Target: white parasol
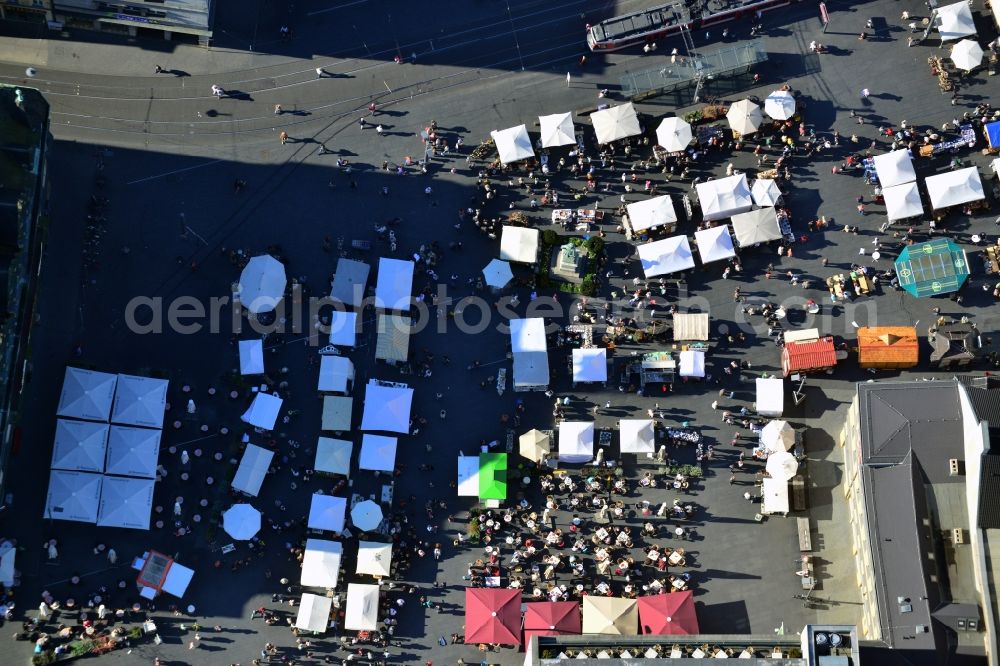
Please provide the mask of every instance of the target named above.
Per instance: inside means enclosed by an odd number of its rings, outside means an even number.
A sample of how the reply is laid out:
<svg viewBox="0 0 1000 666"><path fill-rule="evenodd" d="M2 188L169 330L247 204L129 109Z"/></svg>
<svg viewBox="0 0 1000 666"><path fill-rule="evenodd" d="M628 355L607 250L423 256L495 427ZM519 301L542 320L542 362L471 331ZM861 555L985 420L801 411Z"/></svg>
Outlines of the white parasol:
<svg viewBox="0 0 1000 666"><path fill-rule="evenodd" d="M796 474L798 467L798 462L792 454L786 451L771 454L767 459L766 470L771 477L777 479L786 481L792 479Z"/></svg>
<svg viewBox="0 0 1000 666"><path fill-rule="evenodd" d="M772 92L765 100L764 109L769 117L779 120L786 120L790 118L795 114L796 104L793 96L790 91L781 90Z"/></svg>
<svg viewBox="0 0 1000 666"><path fill-rule="evenodd" d="M662 120L656 131L657 141L659 145L669 152L676 152L684 150L690 143L693 137L691 125L679 117L669 117Z"/></svg>
<svg viewBox="0 0 1000 666"><path fill-rule="evenodd" d="M372 531L378 528L383 519L383 513L381 507L371 499L360 502L351 509L351 520L355 527L362 531Z"/></svg>
<svg viewBox="0 0 1000 666"><path fill-rule="evenodd" d="M789 451L794 445L795 434L794 430L787 421L781 420L771 421L765 425L760 434L760 441L763 446L770 451L774 452Z"/></svg>
<svg viewBox="0 0 1000 666"><path fill-rule="evenodd" d="M235 540L249 540L259 532L261 525L261 517L260 512L249 504L243 503L234 505L223 514L224 530Z"/></svg>
<svg viewBox="0 0 1000 666"><path fill-rule="evenodd" d="M764 119L759 106L746 98L733 104L727 114L727 119L733 131L738 132L742 135L747 135L756 132L759 126Z"/></svg>
<svg viewBox="0 0 1000 666"><path fill-rule="evenodd" d="M506 286L510 282L513 277L512 271L509 262L498 259L493 259L482 271L487 285L492 288L500 289Z"/></svg>
<svg viewBox="0 0 1000 666"><path fill-rule="evenodd" d="M252 257L242 272L239 281L240 299L250 312L255 313L269 312L275 308L277 304L283 297L286 285L285 267L276 259L268 254Z"/></svg>
<svg viewBox="0 0 1000 666"><path fill-rule="evenodd" d="M950 58L957 68L968 71L976 68L981 64L984 52L978 43L973 39L965 39L958 42L953 46Z"/></svg>

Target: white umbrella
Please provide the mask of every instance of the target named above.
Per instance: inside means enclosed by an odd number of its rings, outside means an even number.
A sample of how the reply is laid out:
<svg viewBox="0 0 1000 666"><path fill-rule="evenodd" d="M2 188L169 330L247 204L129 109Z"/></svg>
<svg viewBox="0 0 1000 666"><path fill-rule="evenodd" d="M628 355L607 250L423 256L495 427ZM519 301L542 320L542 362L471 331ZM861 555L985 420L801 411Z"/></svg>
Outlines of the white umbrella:
<svg viewBox="0 0 1000 666"><path fill-rule="evenodd" d="M241 273L239 284L240 290L240 300L251 313L271 312L283 297L286 285L285 267L279 261L269 255L260 255L252 258Z"/></svg>
<svg viewBox="0 0 1000 666"><path fill-rule="evenodd" d="M513 277L512 271L509 262L498 259L493 259L482 271L487 285L493 288L499 289L504 287L510 282Z"/></svg>
<svg viewBox="0 0 1000 666"><path fill-rule="evenodd" d="M969 71L977 67L981 64L984 52L978 43L972 39L965 39L955 44L951 53L951 59L957 68L964 70Z"/></svg>
<svg viewBox="0 0 1000 666"><path fill-rule="evenodd" d="M787 421L781 420L776 420L770 422L765 425L760 434L760 441L763 446L770 451L774 452L778 452L790 450L794 445L794 441L795 435L794 430Z"/></svg>
<svg viewBox="0 0 1000 666"><path fill-rule="evenodd" d="M796 108L796 104L793 96L790 91L779 90L773 92L765 99L764 110L769 117L779 120L786 120L790 118L794 115Z"/></svg>
<svg viewBox="0 0 1000 666"><path fill-rule="evenodd" d="M249 540L259 532L261 525L261 513L249 504L242 503L234 505L223 514L224 530L235 540Z"/></svg>
<svg viewBox="0 0 1000 666"><path fill-rule="evenodd" d="M749 100L745 99L737 102L731 106L727 116L729 122L732 130L738 132L742 135L747 135L756 132L763 118L760 107Z"/></svg>
<svg viewBox="0 0 1000 666"><path fill-rule="evenodd" d="M691 125L679 117L669 117L662 120L656 131L657 139L658 144L670 152L676 152L684 150L690 143L693 137Z"/></svg>
<svg viewBox="0 0 1000 666"><path fill-rule="evenodd" d="M381 508L378 504L371 500L366 500L355 505L351 512L351 520L355 527L362 531L371 531L377 529L383 519L383 513Z"/></svg>
<svg viewBox="0 0 1000 666"><path fill-rule="evenodd" d="M786 451L771 454L767 460L766 469L772 478L786 481L792 479L796 474L798 467L798 463L794 456Z"/></svg>
<svg viewBox="0 0 1000 666"><path fill-rule="evenodd" d="M546 148L576 144L575 131L571 113L560 113L543 116L539 116L542 146Z"/></svg>

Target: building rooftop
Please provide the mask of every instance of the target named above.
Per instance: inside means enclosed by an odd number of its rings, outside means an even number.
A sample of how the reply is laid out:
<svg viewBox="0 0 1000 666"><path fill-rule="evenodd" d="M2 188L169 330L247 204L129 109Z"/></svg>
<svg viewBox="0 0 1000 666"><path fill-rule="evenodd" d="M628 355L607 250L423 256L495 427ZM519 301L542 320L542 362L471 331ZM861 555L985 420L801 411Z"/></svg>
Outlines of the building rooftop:
<svg viewBox="0 0 1000 666"><path fill-rule="evenodd" d="M863 327L858 329L859 362L861 366L887 364L900 365L905 364L916 365L919 360L919 343L916 329L913 327L899 326L891 327Z"/></svg>

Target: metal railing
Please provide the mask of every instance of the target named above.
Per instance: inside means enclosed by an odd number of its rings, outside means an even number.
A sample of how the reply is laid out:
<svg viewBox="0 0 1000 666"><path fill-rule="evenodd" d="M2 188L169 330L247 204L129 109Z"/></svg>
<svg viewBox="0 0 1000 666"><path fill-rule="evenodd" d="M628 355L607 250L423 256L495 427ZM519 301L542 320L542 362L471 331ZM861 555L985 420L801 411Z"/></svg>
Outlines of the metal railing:
<svg viewBox="0 0 1000 666"><path fill-rule="evenodd" d="M657 68L628 73L620 79L622 95L637 100L699 85L715 79L724 79L747 73L757 65L769 59L762 39L755 39L715 50L711 52L702 52L693 56L681 55L671 56L671 61Z"/></svg>

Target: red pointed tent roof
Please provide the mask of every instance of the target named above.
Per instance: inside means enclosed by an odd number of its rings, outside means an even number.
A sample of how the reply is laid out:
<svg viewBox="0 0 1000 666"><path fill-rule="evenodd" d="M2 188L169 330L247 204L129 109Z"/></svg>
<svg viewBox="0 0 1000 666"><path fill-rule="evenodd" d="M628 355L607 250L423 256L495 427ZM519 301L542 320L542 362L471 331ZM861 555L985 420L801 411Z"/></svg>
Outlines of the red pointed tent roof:
<svg viewBox="0 0 1000 666"><path fill-rule="evenodd" d="M466 588L465 642L470 643L489 643L507 645L520 645L520 615L521 593L519 589L490 588Z"/></svg>
<svg viewBox="0 0 1000 666"><path fill-rule="evenodd" d="M576 635L581 633L582 625L582 619L579 602L532 602L526 604L524 619L524 642L526 646L532 635L548 636L553 635Z"/></svg>
<svg viewBox="0 0 1000 666"><path fill-rule="evenodd" d="M699 628L693 598L693 590L686 591L640 597L637 599L641 630L641 634L668 635L699 634Z"/></svg>

